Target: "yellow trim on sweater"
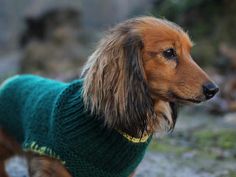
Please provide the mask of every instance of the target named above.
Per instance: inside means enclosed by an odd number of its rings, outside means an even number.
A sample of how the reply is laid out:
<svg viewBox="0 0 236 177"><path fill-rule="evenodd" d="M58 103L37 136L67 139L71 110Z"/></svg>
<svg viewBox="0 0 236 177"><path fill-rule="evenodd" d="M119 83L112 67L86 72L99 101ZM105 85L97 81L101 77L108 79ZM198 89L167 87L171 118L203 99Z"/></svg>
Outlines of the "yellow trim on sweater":
<svg viewBox="0 0 236 177"><path fill-rule="evenodd" d="M149 135L148 134L144 134L144 136L140 138L133 137L130 135L126 133L119 131L118 131L121 135L129 141L133 143L143 143L147 141L149 137Z"/></svg>
<svg viewBox="0 0 236 177"><path fill-rule="evenodd" d="M53 151L53 150L45 146L40 147L34 140L32 143L26 145L27 147L22 149L25 151L29 151L34 152L40 155L43 155L51 157L59 160L59 162L60 160L62 164L65 164L66 162L61 160L60 156L59 156L54 152Z"/></svg>

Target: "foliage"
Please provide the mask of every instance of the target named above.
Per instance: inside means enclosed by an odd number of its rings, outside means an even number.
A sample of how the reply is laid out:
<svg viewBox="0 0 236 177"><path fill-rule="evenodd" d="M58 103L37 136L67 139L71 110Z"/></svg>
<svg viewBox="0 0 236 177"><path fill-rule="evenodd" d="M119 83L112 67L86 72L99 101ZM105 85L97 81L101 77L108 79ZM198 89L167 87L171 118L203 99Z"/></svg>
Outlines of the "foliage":
<svg viewBox="0 0 236 177"><path fill-rule="evenodd" d="M194 135L197 147L198 146L201 150L204 146L206 148L210 148L215 147L213 148L230 149L235 149L236 147L236 135L235 137L236 131L228 130L215 131L209 130L203 130L195 133Z"/></svg>
<svg viewBox="0 0 236 177"><path fill-rule="evenodd" d="M149 150L154 152L169 153L173 153L179 155L180 155L191 150L190 148L182 146L177 146L172 144L170 139L166 138L168 139L155 140L150 144L149 149Z"/></svg>
<svg viewBox="0 0 236 177"><path fill-rule="evenodd" d="M236 33L233 31L236 27L236 1L224 0L200 0L196 1L186 0L156 0L153 9L152 14L157 17L163 17L175 22L181 26L188 31L190 35L197 44L193 49L193 54L196 58L201 64L206 65L214 63L219 54L218 53L219 45L223 42L231 44L236 46L235 37L236 39Z"/></svg>

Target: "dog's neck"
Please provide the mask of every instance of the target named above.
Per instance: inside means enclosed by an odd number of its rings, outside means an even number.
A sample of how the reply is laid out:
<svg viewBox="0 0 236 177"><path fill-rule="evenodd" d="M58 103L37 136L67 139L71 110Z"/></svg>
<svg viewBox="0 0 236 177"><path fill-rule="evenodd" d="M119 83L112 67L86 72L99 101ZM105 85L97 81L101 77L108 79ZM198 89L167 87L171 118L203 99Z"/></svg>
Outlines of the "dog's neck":
<svg viewBox="0 0 236 177"><path fill-rule="evenodd" d="M156 133L161 133L166 132L174 128L176 119L177 117L176 109L176 105L173 103L168 102L160 99L155 99L154 104L154 109L156 116L156 117L152 119L152 118L147 121L147 127L145 131L143 132L139 132L139 134L134 135L133 133L128 130L124 130L122 131L133 137L138 138L142 138L148 135L150 135Z"/></svg>

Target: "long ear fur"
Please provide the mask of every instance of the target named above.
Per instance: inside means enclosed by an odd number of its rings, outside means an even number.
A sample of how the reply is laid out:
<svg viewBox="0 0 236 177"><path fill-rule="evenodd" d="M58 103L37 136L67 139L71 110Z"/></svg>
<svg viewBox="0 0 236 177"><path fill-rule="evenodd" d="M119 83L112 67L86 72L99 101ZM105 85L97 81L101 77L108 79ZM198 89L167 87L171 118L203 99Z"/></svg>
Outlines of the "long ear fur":
<svg viewBox="0 0 236 177"><path fill-rule="evenodd" d="M173 124L171 128L171 132L175 127L175 126L178 116L178 107L177 103L171 102L169 102L171 109L172 115L171 113Z"/></svg>
<svg viewBox="0 0 236 177"><path fill-rule="evenodd" d="M154 107L146 81L144 72L141 52L143 45L141 38L134 28L136 21L129 21L119 25L108 34L105 37L101 42L97 49L91 56L88 62L84 68L84 72L82 74L84 78L83 93L84 102L88 109L93 113L104 117L105 123L108 127L115 128L121 131L124 131L134 136L137 136L146 131L149 120L155 117Z"/></svg>

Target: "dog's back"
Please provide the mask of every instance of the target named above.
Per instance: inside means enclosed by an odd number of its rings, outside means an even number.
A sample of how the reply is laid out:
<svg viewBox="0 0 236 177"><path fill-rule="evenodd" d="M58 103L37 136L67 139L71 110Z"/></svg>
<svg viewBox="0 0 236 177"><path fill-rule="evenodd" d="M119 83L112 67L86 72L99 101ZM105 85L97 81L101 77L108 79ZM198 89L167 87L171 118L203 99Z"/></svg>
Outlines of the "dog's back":
<svg viewBox="0 0 236 177"><path fill-rule="evenodd" d="M20 99L20 93L17 93L18 89L16 86L17 84L15 81L15 79L16 81L18 76L16 76L6 80L1 86L0 89L0 126L6 130L8 134L12 135L19 141L23 135L22 126L21 122L17 120L19 119L21 115L19 111ZM11 127L14 125L14 128Z"/></svg>
<svg viewBox="0 0 236 177"><path fill-rule="evenodd" d="M48 121L47 119L53 110L52 106L56 98L56 91L61 89L59 85L54 86L56 82L48 80L44 81L42 78L29 75L22 76L16 76L7 80L2 86L0 90L0 125L11 135L15 137L18 142L22 142L26 140L24 138L28 132L25 131L30 131L29 134L41 134L35 130L37 126L46 126L46 123L40 123L40 121ZM32 120L35 118L35 114L40 114L40 120ZM45 129L50 127L45 127L44 132L42 134L46 135L47 129Z"/></svg>

